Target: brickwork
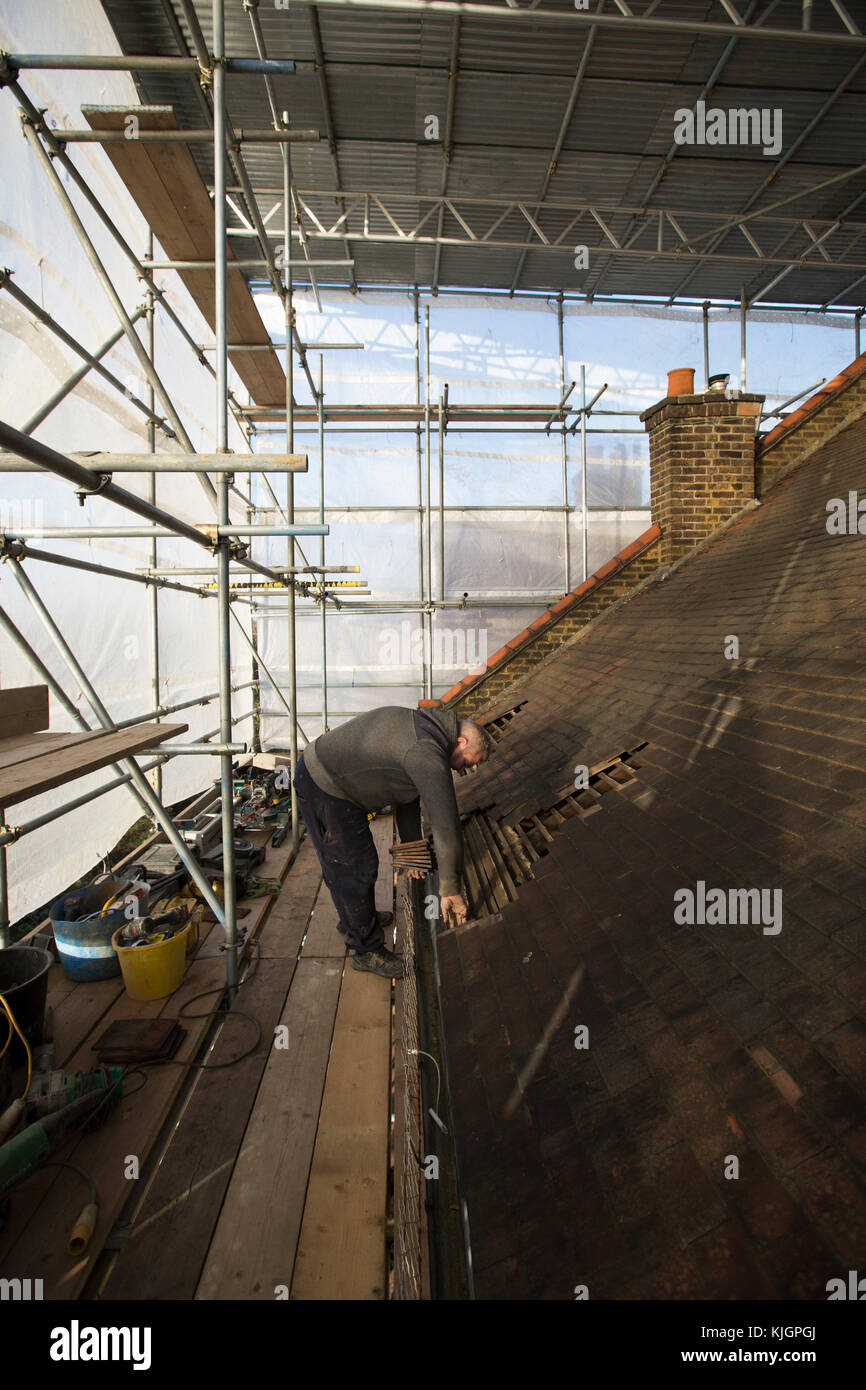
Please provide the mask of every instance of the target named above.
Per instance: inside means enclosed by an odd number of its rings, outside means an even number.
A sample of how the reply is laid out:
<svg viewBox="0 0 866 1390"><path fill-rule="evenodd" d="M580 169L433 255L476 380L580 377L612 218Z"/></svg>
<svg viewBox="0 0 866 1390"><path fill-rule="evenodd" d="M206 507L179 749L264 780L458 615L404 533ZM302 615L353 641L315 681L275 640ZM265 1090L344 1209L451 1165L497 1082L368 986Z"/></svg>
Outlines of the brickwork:
<svg viewBox="0 0 866 1390"><path fill-rule="evenodd" d="M756 458L756 480L757 496L762 496L783 470L806 458L822 443L866 413L866 354L863 354L758 442Z"/></svg>
<svg viewBox="0 0 866 1390"><path fill-rule="evenodd" d="M439 699L419 701L419 707L445 707L457 709L463 716L472 717L498 703L502 695L527 673L542 664L612 603L637 586L660 565L658 527L651 527L552 607L542 614L488 659L484 675L466 677Z"/></svg>
<svg viewBox="0 0 866 1390"><path fill-rule="evenodd" d="M503 695L541 665L613 603L635 588L660 567L661 538L656 538L646 550L600 584L593 585L584 596L548 628L542 631L482 681L473 686L467 695L449 704L467 718L477 717L500 701Z"/></svg>
<svg viewBox="0 0 866 1390"><path fill-rule="evenodd" d="M744 394L729 400L717 392L664 399L640 416L650 436L650 459L652 516L662 533L660 563L671 564L742 509L755 494L755 430L764 397Z"/></svg>
<svg viewBox="0 0 866 1390"><path fill-rule="evenodd" d="M676 561L737 514L755 495L755 449L756 427L764 397L745 393L730 399L717 392L664 398L641 416L650 437L650 467L653 528L490 658L484 677L467 677L436 702L457 709L469 718L481 715L542 665L615 602L640 586L653 572Z"/></svg>

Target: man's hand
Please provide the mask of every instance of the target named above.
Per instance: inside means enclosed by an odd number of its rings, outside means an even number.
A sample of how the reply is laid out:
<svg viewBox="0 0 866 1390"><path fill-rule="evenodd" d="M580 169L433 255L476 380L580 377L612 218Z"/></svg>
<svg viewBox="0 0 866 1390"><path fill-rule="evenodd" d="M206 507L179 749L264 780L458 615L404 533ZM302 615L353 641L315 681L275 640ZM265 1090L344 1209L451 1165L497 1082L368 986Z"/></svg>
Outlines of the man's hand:
<svg viewBox="0 0 866 1390"><path fill-rule="evenodd" d="M421 869L411 869L407 871L410 878L422 880L426 878L426 872Z"/></svg>
<svg viewBox="0 0 866 1390"><path fill-rule="evenodd" d="M458 926L466 922L468 914L467 904L461 894L447 896L441 896L440 903L443 920L445 927Z"/></svg>

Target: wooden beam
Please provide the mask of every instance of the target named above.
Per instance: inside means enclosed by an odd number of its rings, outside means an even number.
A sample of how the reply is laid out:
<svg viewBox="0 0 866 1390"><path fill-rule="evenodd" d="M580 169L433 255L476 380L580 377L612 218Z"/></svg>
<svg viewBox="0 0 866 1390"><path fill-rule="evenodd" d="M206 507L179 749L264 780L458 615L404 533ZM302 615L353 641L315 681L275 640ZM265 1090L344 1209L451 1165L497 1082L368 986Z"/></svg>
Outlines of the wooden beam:
<svg viewBox="0 0 866 1390"><path fill-rule="evenodd" d="M215 219L212 202L188 146L177 142L155 143L138 141L133 137L103 147L169 260L209 260L214 254ZM264 406L286 406L286 376L274 349L267 352L231 352L230 359L255 403ZM242 273L228 276L228 339L232 342L269 346L272 342ZM125 131L130 116L135 116L138 130L179 130L172 107L132 107L128 109L85 106L81 111L91 128L100 131ZM212 331L215 331L215 270L203 269L177 272ZM229 262L236 260L230 248L226 248Z"/></svg>
<svg viewBox="0 0 866 1390"><path fill-rule="evenodd" d="M168 724L146 723L123 730L56 736L64 742L59 745L52 742L48 751L42 751L31 757L26 757L26 749L19 749L13 763L0 769L0 807L12 805L100 769L188 730L188 724Z"/></svg>

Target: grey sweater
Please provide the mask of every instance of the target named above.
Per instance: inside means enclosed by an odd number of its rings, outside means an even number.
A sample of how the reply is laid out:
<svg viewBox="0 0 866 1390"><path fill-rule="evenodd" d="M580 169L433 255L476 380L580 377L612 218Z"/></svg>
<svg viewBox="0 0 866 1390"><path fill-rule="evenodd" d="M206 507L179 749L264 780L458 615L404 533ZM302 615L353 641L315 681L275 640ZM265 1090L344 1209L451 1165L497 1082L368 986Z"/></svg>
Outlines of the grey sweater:
<svg viewBox="0 0 866 1390"><path fill-rule="evenodd" d="M458 717L454 710L416 711L405 707L389 706L364 713L313 740L303 751L304 762L318 787L331 795L350 801L370 811L393 803L401 841L421 838L421 802L432 832L438 863L440 893L445 897L462 893L463 838L449 757L457 741Z"/></svg>

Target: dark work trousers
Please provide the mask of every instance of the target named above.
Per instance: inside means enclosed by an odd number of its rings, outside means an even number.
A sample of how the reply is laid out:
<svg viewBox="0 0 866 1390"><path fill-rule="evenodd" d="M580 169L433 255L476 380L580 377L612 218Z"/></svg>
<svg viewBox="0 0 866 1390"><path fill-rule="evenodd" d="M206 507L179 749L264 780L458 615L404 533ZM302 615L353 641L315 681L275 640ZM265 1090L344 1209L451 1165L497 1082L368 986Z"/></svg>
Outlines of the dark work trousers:
<svg viewBox="0 0 866 1390"><path fill-rule="evenodd" d="M384 933L377 921L374 892L379 866L378 854L369 827L367 811L355 803L331 795L319 788L309 773L302 754L298 757L294 780L299 809L322 869L323 876L346 933L347 945L360 955L384 947Z"/></svg>

